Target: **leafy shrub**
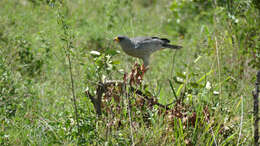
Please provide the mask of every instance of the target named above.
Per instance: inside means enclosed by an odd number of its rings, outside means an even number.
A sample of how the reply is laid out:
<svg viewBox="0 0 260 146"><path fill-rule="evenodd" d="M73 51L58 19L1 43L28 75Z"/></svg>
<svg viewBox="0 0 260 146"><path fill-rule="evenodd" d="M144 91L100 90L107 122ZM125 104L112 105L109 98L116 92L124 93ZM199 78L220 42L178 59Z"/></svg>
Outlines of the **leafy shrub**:
<svg viewBox="0 0 260 146"><path fill-rule="evenodd" d="M17 89L18 87L14 80L12 75L8 68L5 64L4 61L4 59L1 55L0 60L0 77L1 75L0 82L0 109L1 115L7 118L9 118L15 115L17 107L18 99Z"/></svg>

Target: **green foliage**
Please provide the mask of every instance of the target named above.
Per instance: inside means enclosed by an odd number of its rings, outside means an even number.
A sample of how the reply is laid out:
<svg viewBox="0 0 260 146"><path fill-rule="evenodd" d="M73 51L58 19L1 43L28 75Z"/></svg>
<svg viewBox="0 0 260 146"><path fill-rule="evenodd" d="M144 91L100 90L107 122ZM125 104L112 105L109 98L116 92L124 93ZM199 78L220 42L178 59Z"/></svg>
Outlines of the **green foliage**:
<svg viewBox="0 0 260 146"><path fill-rule="evenodd" d="M25 74L29 74L27 75L32 76L40 73L44 62L45 61L41 58L37 59L33 53L33 51L31 45L28 41L21 39L17 38L16 40L15 38L15 44L17 47L18 53L17 51L18 56L17 58L17 62L19 62L18 68L18 72L19 70L23 75Z"/></svg>
<svg viewBox="0 0 260 146"><path fill-rule="evenodd" d="M95 78L98 78L101 82L101 79L102 75L109 76L111 76L111 71L117 70L115 66L119 64L119 61L115 61L111 60L115 57L115 55L119 54L119 51L111 50L106 50L105 52L101 54L100 52L96 51L91 51L90 54L92 55L95 65L95 69L96 75L99 75Z"/></svg>
<svg viewBox="0 0 260 146"><path fill-rule="evenodd" d="M171 0L150 0L146 1L138 0L110 0L104 1L82 0L73 1L63 0L1 0L0 5L0 140L0 145L129 145L133 144L140 145L249 145L253 144L252 129L252 104L251 93L255 79L255 73L260 67L260 54L259 3L255 0ZM131 68L136 60L118 51L120 47L111 40L119 34L130 36L160 36L168 38L175 44L182 45L183 49L175 52L171 50L163 50L152 55L150 68L140 80L137 72ZM92 102L84 93L85 88L89 89L91 94L96 95L98 83L110 80L126 80L126 73L131 74L140 82L127 83L125 92L117 86L111 87L103 96L103 112L102 116L97 116ZM69 67L68 54L72 65L71 69L75 85L75 92L77 99L78 117L72 112L75 108L71 102L71 83ZM144 94L140 95L135 91L131 91L133 87ZM164 109L165 104L170 109ZM79 126L77 130L77 119Z"/></svg>
<svg viewBox="0 0 260 146"><path fill-rule="evenodd" d="M2 56L0 59L0 72L1 78L0 91L1 95L0 99L1 109L1 114L3 114L3 116L9 118L13 116L15 116L16 108L18 103L17 102L18 99L17 94L17 86L12 78L11 72L8 69L5 65L4 63L4 59Z"/></svg>

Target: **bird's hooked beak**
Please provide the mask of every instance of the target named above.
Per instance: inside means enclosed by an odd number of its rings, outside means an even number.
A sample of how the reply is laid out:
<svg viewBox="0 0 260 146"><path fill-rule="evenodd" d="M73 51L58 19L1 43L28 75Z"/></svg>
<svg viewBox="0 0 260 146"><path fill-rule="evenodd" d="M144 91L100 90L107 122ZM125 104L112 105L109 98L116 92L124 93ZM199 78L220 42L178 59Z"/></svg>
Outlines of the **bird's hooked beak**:
<svg viewBox="0 0 260 146"><path fill-rule="evenodd" d="M120 41L118 37L115 37L113 41L118 42Z"/></svg>

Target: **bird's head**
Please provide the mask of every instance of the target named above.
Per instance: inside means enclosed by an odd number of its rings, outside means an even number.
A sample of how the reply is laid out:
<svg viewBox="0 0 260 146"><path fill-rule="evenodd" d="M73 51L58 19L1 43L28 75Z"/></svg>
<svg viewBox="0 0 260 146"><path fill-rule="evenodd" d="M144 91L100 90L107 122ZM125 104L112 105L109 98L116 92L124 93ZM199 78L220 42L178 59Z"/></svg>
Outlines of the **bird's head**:
<svg viewBox="0 0 260 146"><path fill-rule="evenodd" d="M128 37L119 35L120 36L115 37L114 40L116 42L121 43L119 42L123 42L130 39Z"/></svg>

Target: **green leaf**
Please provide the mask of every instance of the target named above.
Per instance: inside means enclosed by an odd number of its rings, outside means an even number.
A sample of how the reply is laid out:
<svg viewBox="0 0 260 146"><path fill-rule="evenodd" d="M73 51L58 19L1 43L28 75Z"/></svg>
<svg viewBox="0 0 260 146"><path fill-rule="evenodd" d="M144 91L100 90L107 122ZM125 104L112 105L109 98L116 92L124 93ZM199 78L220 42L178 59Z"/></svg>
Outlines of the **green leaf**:
<svg viewBox="0 0 260 146"><path fill-rule="evenodd" d="M174 89L171 81L168 79L169 83L173 93L176 100L178 100L178 98Z"/></svg>
<svg viewBox="0 0 260 146"><path fill-rule="evenodd" d="M120 61L118 60L116 60L111 62L113 63L111 64L115 65L120 64Z"/></svg>
<svg viewBox="0 0 260 146"><path fill-rule="evenodd" d="M199 86L199 84L195 82L191 82L190 85L194 88L198 88Z"/></svg>
<svg viewBox="0 0 260 146"><path fill-rule="evenodd" d="M184 86L184 84L183 84L181 85L180 85L177 91L177 96L179 96L181 92L181 90Z"/></svg>
<svg viewBox="0 0 260 146"><path fill-rule="evenodd" d="M106 53L112 56L114 56L120 53L120 51L116 50L115 50L110 49L106 50Z"/></svg>
<svg viewBox="0 0 260 146"><path fill-rule="evenodd" d="M176 72L177 76L182 78L185 79L186 77L186 75L185 74L180 72Z"/></svg>
<svg viewBox="0 0 260 146"><path fill-rule="evenodd" d="M199 83L205 79L205 78L213 72L213 70L210 70L210 71L200 78L197 82L198 83Z"/></svg>
<svg viewBox="0 0 260 146"><path fill-rule="evenodd" d="M237 135L237 133L235 133L233 134L224 140L220 145L225 145L231 140L232 140L235 135Z"/></svg>
<svg viewBox="0 0 260 146"><path fill-rule="evenodd" d="M170 10L173 11L178 8L178 6L176 2L172 2L172 5L170 6Z"/></svg>

